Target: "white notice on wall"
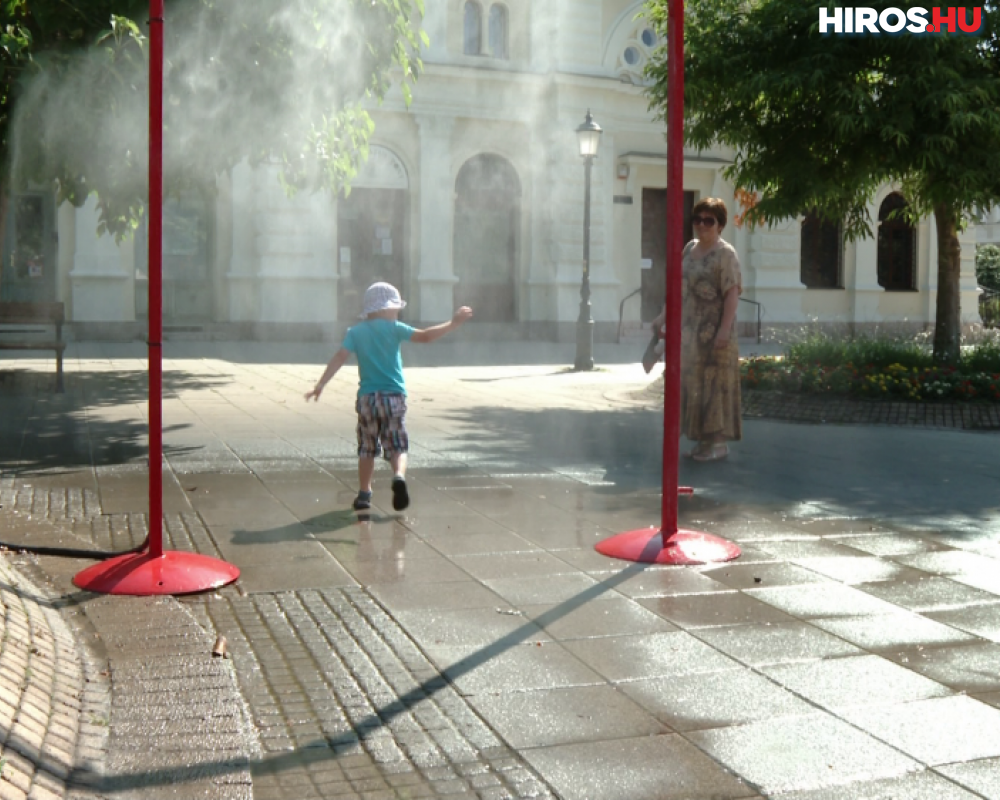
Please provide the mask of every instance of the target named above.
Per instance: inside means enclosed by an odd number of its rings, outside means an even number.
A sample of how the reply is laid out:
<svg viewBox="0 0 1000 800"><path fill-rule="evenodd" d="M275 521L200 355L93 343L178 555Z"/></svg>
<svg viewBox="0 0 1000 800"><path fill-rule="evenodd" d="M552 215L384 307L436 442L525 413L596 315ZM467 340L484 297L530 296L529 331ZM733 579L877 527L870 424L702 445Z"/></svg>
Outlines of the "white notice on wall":
<svg viewBox="0 0 1000 800"><path fill-rule="evenodd" d="M350 247L340 247L340 257L339 259L341 264L351 264L351 251Z"/></svg>
<svg viewBox="0 0 1000 800"><path fill-rule="evenodd" d="M645 270L652 269L652 259L648 259L644 258L640 262L641 269Z"/></svg>
<svg viewBox="0 0 1000 800"><path fill-rule="evenodd" d="M392 238L383 238L381 241L381 251L383 255L392 255L393 250L392 247Z"/></svg>

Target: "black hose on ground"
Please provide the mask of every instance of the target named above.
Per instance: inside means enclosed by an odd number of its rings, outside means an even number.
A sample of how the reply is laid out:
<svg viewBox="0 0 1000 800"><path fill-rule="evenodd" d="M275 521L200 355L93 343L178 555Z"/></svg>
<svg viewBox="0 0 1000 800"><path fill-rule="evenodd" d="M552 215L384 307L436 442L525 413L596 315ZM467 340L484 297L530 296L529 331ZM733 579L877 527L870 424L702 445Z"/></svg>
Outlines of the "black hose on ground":
<svg viewBox="0 0 1000 800"><path fill-rule="evenodd" d="M146 549L149 539L148 534L142 544L135 548L128 550L116 552L110 551L100 551L68 548L22 545L0 542L0 549L16 553L74 558L84 558L96 560L103 560L120 556L139 553Z"/></svg>

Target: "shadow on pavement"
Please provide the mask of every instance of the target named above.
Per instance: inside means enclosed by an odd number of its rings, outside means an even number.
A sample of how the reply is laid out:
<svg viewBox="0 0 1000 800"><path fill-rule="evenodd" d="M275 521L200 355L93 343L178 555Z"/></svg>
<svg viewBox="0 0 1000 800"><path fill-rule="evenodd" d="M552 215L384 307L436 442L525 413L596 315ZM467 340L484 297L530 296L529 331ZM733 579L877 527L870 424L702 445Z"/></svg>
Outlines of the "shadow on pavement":
<svg viewBox="0 0 1000 800"><path fill-rule="evenodd" d="M67 470L81 467L144 463L148 453L148 427L143 417L148 399L148 378L144 371L115 370L88 372L66 372L65 377L66 392L60 394L53 392L53 376L43 371L13 369L0 372L0 470L11 473L30 474L34 472ZM181 371L164 372L164 398L179 392L214 389L229 384L226 378L208 378ZM165 454L174 455L198 449L190 447L165 447ZM120 409L123 413L105 417L98 413L103 409ZM164 432L173 432L187 426L164 427ZM142 411L127 407L141 405Z"/></svg>
<svg viewBox="0 0 1000 800"><path fill-rule="evenodd" d="M356 544L355 538L345 539L327 538L326 534L334 534L339 531L351 528L358 528L360 523L386 524L399 522L399 518L395 516L367 513L359 513L351 509L328 512L286 525L260 530L236 529L232 531L234 545L272 544L278 542L301 541L309 534L321 538L325 544Z"/></svg>
<svg viewBox="0 0 1000 800"><path fill-rule="evenodd" d="M974 434L950 430L916 430L898 426L812 425L757 420L744 423L744 439L732 445L728 460L704 464L680 458L679 484L694 486L698 501L727 506L736 516L747 510L765 510L807 519L815 516L877 518L911 527L963 528L979 524L998 534L996 482L1000 474L996 459L996 438L991 434ZM590 480L604 478L594 486L595 494L607 496L659 490L662 486L663 429L661 412L641 407L618 407L611 409L515 409L482 406L448 415L456 443L483 463L511 461L536 465L570 476L582 473ZM681 499L681 508L690 508L690 499ZM690 445L682 438L681 451Z"/></svg>
<svg viewBox="0 0 1000 800"><path fill-rule="evenodd" d="M540 411L480 406L468 411L458 411L448 417L462 450L474 453L476 460L489 461L517 460L537 463L545 467L561 471L572 470L575 466L603 473L605 481L613 486L602 487L609 491L631 491L637 488L652 488L660 485L662 458L662 418L654 412L644 408L617 408L609 410L544 409Z"/></svg>

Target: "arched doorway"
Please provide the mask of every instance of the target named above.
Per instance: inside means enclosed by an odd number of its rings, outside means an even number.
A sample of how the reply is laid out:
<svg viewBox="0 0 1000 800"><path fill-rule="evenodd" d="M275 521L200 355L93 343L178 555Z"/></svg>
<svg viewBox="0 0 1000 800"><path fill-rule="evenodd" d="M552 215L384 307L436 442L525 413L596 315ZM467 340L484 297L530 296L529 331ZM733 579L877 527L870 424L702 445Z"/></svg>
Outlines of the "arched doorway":
<svg viewBox="0 0 1000 800"><path fill-rule="evenodd" d="M369 148L368 159L352 183L350 195L338 199L337 223L339 264L338 301L338 319L356 319L361 310L363 293L371 283L382 281L394 284L406 298L409 287L405 285L406 221L408 206L408 178L404 165L394 153L385 147L374 145Z"/></svg>
<svg viewBox="0 0 1000 800"><path fill-rule="evenodd" d="M456 179L453 249L453 262L458 281L455 290L455 305L471 305L479 321L506 322L515 320L515 277L517 273L521 187L516 172L507 160L495 155L484 154L472 158L463 165Z"/></svg>
<svg viewBox="0 0 1000 800"><path fill-rule="evenodd" d="M909 204L899 192L893 192L887 196L880 206L878 217L879 221L877 245L877 271L878 283L888 291L911 291L916 289L916 274L915 265L916 243L915 229L902 214Z"/></svg>

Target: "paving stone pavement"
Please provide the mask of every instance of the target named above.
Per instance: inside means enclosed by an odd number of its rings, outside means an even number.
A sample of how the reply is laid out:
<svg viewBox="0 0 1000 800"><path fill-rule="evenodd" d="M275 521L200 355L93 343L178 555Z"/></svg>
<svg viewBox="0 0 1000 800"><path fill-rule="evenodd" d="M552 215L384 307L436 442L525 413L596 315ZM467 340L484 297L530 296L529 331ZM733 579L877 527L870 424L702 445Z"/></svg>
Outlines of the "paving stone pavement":
<svg viewBox="0 0 1000 800"><path fill-rule="evenodd" d="M57 715L34 704L39 659L52 661L51 654L32 645L33 662L4 654L0 677L15 685L28 675L25 710L12 704L4 726L12 733L2 745L7 760L0 797L44 797L43 787L59 798L88 789L117 797L307 798L543 798L555 796L535 772L486 725L389 615L364 589L247 595L229 587L194 599L102 597L87 603L87 622L98 632L88 646L97 648L115 687L78 714L79 702ZM90 529L90 546L129 549L146 538L145 514L101 515L82 493L14 485L8 478L0 504L12 517L36 522L36 541L53 547L52 525L71 511L76 534ZM164 547L219 555L198 516L187 514L165 519ZM58 616L46 615L63 633L62 662L44 669L45 688L76 675L84 652ZM15 655L29 642L31 630L44 642L51 637L45 626L15 622L6 625ZM0 576L8 586L30 585L13 564L0 561ZM232 662L210 657L217 631L225 631ZM74 769L74 746L87 758L85 775ZM35 589L27 609L37 618L42 590ZM26 556L18 556L22 570L38 569ZM0 691L0 701L6 711L7 692ZM89 718L86 735L76 729Z"/></svg>
<svg viewBox="0 0 1000 800"><path fill-rule="evenodd" d="M329 591L287 592L241 597L228 593L219 600L206 600L202 609L216 629L229 631L241 687L252 709L265 755L253 767L256 800L279 800L309 797L347 798L377 796L408 798L541 798L554 796L532 770L480 718L384 609L361 588Z"/></svg>
<svg viewBox="0 0 1000 800"><path fill-rule="evenodd" d="M7 737L0 744L4 767L0 772L0 799L50 799L206 797L237 800L252 798L249 761L259 750L247 710L239 693L231 663L211 657L214 639L185 606L170 598L95 597L72 587L70 577L91 562L9 554L0 558L0 587L0 596L7 611L0 662L0 704L5 712L0 727ZM47 488L5 477L0 479L0 541L16 536L20 544L88 550L132 548L146 537L146 514L102 515L96 492L76 487ZM172 541L193 550L197 545L180 518L166 522ZM19 706L7 703L14 686L24 699ZM29 661L19 658L18 648L29 644Z"/></svg>
<svg viewBox="0 0 1000 800"><path fill-rule="evenodd" d="M151 798L175 794L168 784L199 766L216 799L249 797L248 759L253 756L254 799L323 797L476 798L546 798L554 795L522 759L493 733L377 602L360 589L334 592L245 594L225 588L198 600L103 598L88 605L87 616L98 630L115 682L114 706L95 716L98 731L114 731L104 748L110 757L96 786L100 791ZM0 500L8 530L15 527L14 520L33 520L37 539L52 547L54 526L69 521L77 542L62 537L57 544L122 552L140 544L147 535L147 518L143 513L101 515L95 493L71 489L48 490L7 479ZM189 513L164 516L164 548L221 556L200 517ZM257 734L250 734L239 713L218 709L218 698L233 695L226 663L208 656L218 631L225 631L239 683ZM201 626L184 616L185 608L199 614ZM187 703L173 700L174 692L183 692ZM213 703L199 701L205 692L216 698ZM147 623L148 637L136 632Z"/></svg>
<svg viewBox="0 0 1000 800"><path fill-rule="evenodd" d="M77 660L106 670L104 741L88 738L91 780L66 784L59 796L268 798L559 797L568 800L754 800L940 799L1000 798L1000 582L1000 512L994 491L1000 474L991 433L747 422L747 435L723 465L682 465L682 480L697 484L696 497L683 501L684 522L739 542L743 553L736 563L690 568L652 567L608 561L592 545L619 530L647 527L660 511L656 413L619 395L637 390L639 372L624 364L572 376L535 351L530 362L458 369L428 365L411 371L412 509L391 513L384 469L377 474L375 507L365 516L347 509L355 489L350 379L332 384L320 406L300 402L325 359L316 347L280 361L269 352L225 352L167 362L165 545L229 559L243 570L236 585L183 599L98 597L74 590L69 579L89 561L18 556L0 560L47 589L72 635ZM67 397L0 393L0 541L123 550L145 537L141 359L113 346L105 353L77 351L67 374ZM231 659L211 657L216 635L227 636Z"/></svg>

